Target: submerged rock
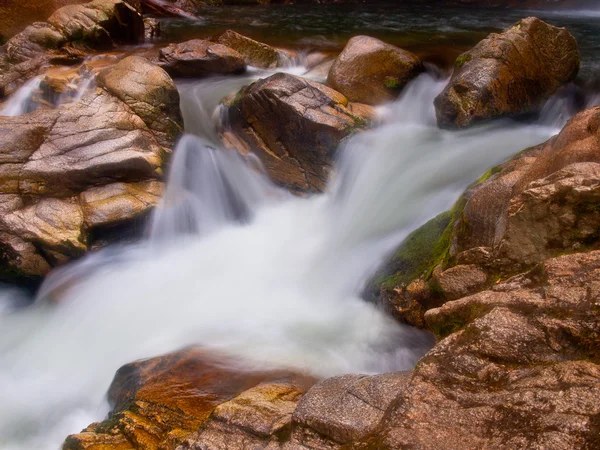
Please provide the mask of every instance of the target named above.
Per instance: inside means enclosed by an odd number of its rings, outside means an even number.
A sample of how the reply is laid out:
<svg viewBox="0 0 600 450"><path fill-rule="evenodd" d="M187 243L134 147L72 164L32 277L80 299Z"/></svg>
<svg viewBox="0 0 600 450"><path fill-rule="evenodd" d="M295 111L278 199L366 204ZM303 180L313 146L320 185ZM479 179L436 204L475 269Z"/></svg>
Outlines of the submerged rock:
<svg viewBox="0 0 600 450"><path fill-rule="evenodd" d="M69 5L59 9L48 18L47 22L38 22L31 25L8 41L5 46L0 47L0 99L10 94L50 62L68 61L73 53L72 47L103 49L111 48L117 43L137 43L143 41L144 37L143 19L135 2L123 0L95 0L84 5Z"/></svg>
<svg viewBox="0 0 600 450"><path fill-rule="evenodd" d="M292 54L285 50L276 48L244 36L231 30L228 30L218 37L217 42L233 49L243 56L246 64L263 69L270 69L287 66L291 64Z"/></svg>
<svg viewBox="0 0 600 450"><path fill-rule="evenodd" d="M411 53L372 37L364 36L356 36L349 41L343 51L335 60L328 76L328 84L344 95L351 101L374 105L394 100L405 85L423 70L422 64L418 57Z"/></svg>
<svg viewBox="0 0 600 450"><path fill-rule="evenodd" d="M160 64L166 71L175 76L192 77L204 76L214 74L230 74L245 72L246 66L243 57L236 51L224 45L218 44L205 40L194 39L189 41L178 44L172 44L160 50L159 59Z"/></svg>
<svg viewBox="0 0 600 450"><path fill-rule="evenodd" d="M235 147L242 155L252 151L260 158L271 178L277 183L295 191L319 191L323 189L332 166L335 151L342 139L365 127L368 123L367 116L373 110L367 106L354 108L343 95L324 85L284 73L278 73L244 88L230 103L228 114L234 136L226 135L226 145Z"/></svg>
<svg viewBox="0 0 600 450"><path fill-rule="evenodd" d="M479 122L505 116L514 116L539 110L544 103L559 87L575 78L579 70L580 58L576 40L566 29L552 26L534 17L530 17L522 20L500 34L493 33L479 43L471 50L463 54L456 60L454 72L448 85L435 101L438 124L442 127L460 128Z"/></svg>
<svg viewBox="0 0 600 450"><path fill-rule="evenodd" d="M83 254L91 243L93 234L99 229L143 217L157 202L162 192L163 165L177 135L181 130L178 93L173 82L162 69L139 57L130 57L101 73L98 79L100 87L70 106L54 110L39 110L26 115L0 118L0 175L0 192L3 213L0 219L0 247L2 251L1 271L4 277L33 277L45 275L51 268Z"/></svg>

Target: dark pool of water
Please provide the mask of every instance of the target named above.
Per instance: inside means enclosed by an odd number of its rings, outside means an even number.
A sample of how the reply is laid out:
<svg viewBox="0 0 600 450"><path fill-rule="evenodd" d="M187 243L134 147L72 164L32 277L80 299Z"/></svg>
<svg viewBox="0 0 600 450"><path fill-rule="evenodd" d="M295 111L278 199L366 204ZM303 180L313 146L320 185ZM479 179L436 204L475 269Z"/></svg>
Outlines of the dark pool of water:
<svg viewBox="0 0 600 450"><path fill-rule="evenodd" d="M511 25L521 18L535 15L554 25L567 27L577 39L582 53L582 67L581 76L586 79L600 78L600 14L541 11L458 8L444 8L422 5L417 7L386 4L369 6L353 5L285 5L209 8L202 11L200 22L193 23L177 20L163 20L163 39L169 41L209 37L230 29L270 44L302 50L340 51L350 37L360 34L368 34L416 53L425 60L449 68L457 56L470 48L492 31L499 31Z"/></svg>

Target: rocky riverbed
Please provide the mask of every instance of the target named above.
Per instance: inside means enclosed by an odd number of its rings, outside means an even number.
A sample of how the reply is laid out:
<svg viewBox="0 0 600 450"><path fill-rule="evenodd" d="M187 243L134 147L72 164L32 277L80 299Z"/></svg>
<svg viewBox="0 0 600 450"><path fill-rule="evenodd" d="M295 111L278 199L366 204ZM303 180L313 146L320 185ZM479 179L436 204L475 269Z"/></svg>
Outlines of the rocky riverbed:
<svg viewBox="0 0 600 450"><path fill-rule="evenodd" d="M592 449L600 447L600 122L600 112L593 33L599 21L560 27L561 15L510 10L497 30L486 13L471 19L485 22L470 32L440 32L421 45L405 38L411 32L369 33L368 25L346 37L347 29L326 37L302 32L279 42L257 40L263 35L224 17L249 6L214 6L191 1L98 0L44 4L45 20L22 26L15 20L0 55L0 275L7 286L0 305L0 432L7 449L53 448L102 450L151 449ZM261 5L256 11L275 10L312 18L303 5ZM357 5L364 20L380 23L385 6ZM401 14L390 10L390 30ZM14 288L37 292L35 300ZM282 18L264 24L270 31ZM454 4L434 7L453 12Z"/></svg>

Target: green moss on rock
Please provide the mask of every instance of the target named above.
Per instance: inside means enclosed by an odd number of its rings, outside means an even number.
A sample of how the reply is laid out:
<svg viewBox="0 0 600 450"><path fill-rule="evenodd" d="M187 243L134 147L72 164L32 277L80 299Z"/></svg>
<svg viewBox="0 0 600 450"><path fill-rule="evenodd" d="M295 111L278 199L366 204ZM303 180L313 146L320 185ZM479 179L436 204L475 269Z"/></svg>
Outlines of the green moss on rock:
<svg viewBox="0 0 600 450"><path fill-rule="evenodd" d="M467 53L463 54L462 54L456 59L455 64L455 66L458 68L462 67L462 66L473 59L472 55Z"/></svg>

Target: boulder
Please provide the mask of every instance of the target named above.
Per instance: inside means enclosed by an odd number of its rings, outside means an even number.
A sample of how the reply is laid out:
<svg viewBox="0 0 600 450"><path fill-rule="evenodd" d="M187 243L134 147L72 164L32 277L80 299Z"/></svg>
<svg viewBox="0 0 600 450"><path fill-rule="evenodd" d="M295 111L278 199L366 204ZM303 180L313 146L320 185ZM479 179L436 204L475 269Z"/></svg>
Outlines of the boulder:
<svg viewBox="0 0 600 450"><path fill-rule="evenodd" d="M300 401L292 416L295 426L293 437L295 441L302 443L306 435L310 436L309 431L315 432L320 436L329 440L335 445L352 443L370 435L374 432L383 418L385 412L394 400L403 393L410 380L411 372L399 372L370 376L354 374L340 376L327 379L320 382L311 388Z"/></svg>
<svg viewBox="0 0 600 450"><path fill-rule="evenodd" d="M48 18L47 22L34 23L8 41L5 46L0 47L0 99L10 94L26 81L52 62L59 63L71 61L74 53L72 47L103 49L111 48L118 43L137 43L144 40L144 29L143 20L138 8L139 4L130 0L95 0L84 5L68 5L58 10Z"/></svg>
<svg viewBox="0 0 600 450"><path fill-rule="evenodd" d="M195 442L206 448L240 448L230 446L235 435L266 439L270 436L289 431L291 416L297 402L314 381L309 377L287 371L250 371L243 369L239 361L233 361L200 349L189 349L183 351L125 365L118 370L108 392L108 398L113 409L108 420L91 425L81 433L69 436L65 442L63 449L95 448L86 444L91 442L99 448L112 449L129 448L162 449L187 448L195 448Z"/></svg>
<svg viewBox="0 0 600 450"><path fill-rule="evenodd" d="M129 57L100 74L98 88L87 94L77 103L56 110L40 110L20 116L0 117L0 166L0 193L3 213L0 219L0 246L3 250L1 270L4 277L37 277L45 275L50 269L84 253L88 249L96 230L144 217L158 201L163 189L163 167L176 137L181 130L181 119L178 108L178 95L175 85L162 69L139 57Z"/></svg>
<svg viewBox="0 0 600 450"><path fill-rule="evenodd" d="M160 50L159 57L159 63L166 71L175 76L192 77L205 76L215 74L231 74L245 72L246 66L243 57L236 51L224 45L218 44L205 40L194 39L189 41L178 44L172 44Z"/></svg>
<svg viewBox="0 0 600 450"><path fill-rule="evenodd" d="M323 189L332 166L335 152L341 140L367 125L366 114L373 109L367 107L354 109L343 95L321 84L288 74L278 73L244 88L229 104L228 113L231 131L224 134L225 145L236 148L243 155L252 150L261 160L270 176L275 182L294 191L319 191Z"/></svg>
<svg viewBox="0 0 600 450"><path fill-rule="evenodd" d="M32 23L46 20L50 15L58 9L69 4L79 4L86 3L90 0L30 0L26 2L22 2L17 0L8 0L2 3L2 14L0 14L0 43L14 36Z"/></svg>
<svg viewBox="0 0 600 450"><path fill-rule="evenodd" d="M244 36L231 30L228 30L218 37L217 42L230 48L242 55L246 64L263 69L273 69L279 67L284 67L290 65L293 55L289 52L285 50L276 48Z"/></svg>
<svg viewBox="0 0 600 450"><path fill-rule="evenodd" d="M328 76L328 85L345 95L350 101L374 105L394 100L405 85L423 70L423 66L419 58L411 53L389 44L368 36L357 36L350 39L343 51L335 60Z"/></svg>
<svg viewBox="0 0 600 450"><path fill-rule="evenodd" d="M516 448L593 449L598 443L597 419L600 410L594 398L600 394L600 385L598 309L594 304L600 293L600 252L596 252L570 255L548 260L529 272L497 285L491 290L448 303L427 313L426 320L442 340L420 361L404 394L386 413L380 427L368 442L375 448L407 448L415 446L421 449L497 449Z"/></svg>
<svg viewBox="0 0 600 450"><path fill-rule="evenodd" d="M562 254L599 248L600 238L600 214L598 207L600 148L600 107L595 107L577 114L559 134L545 143L525 150L500 166L494 167L464 193L452 210L441 215L410 235L392 258L374 278L366 293L369 298L381 304L401 320L422 327L424 312L445 302L478 292L552 257Z"/></svg>
<svg viewBox="0 0 600 450"><path fill-rule="evenodd" d="M441 127L459 128L499 117L515 116L539 110L545 102L559 87L575 78L579 69L580 58L576 40L566 29L552 26L534 17L530 17L522 20L500 34L492 33L472 49L458 57L451 80L444 90L435 100L436 112L438 123Z"/></svg>

